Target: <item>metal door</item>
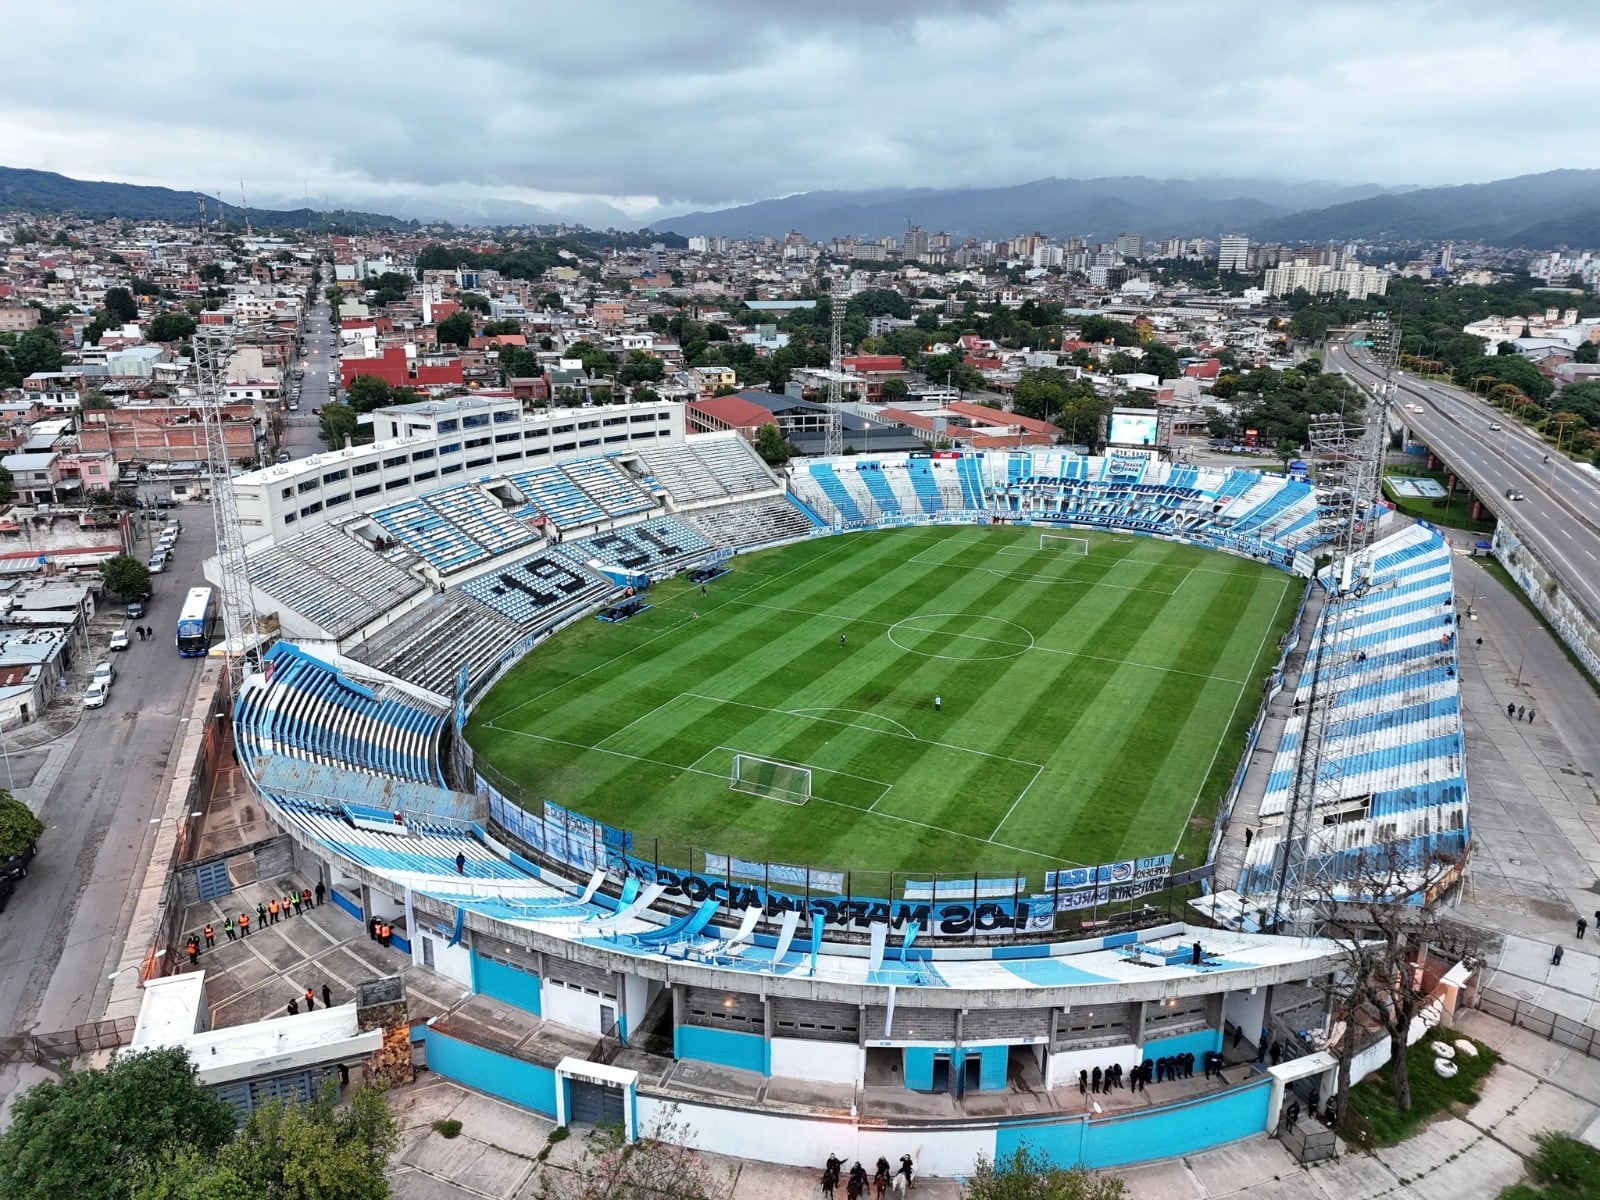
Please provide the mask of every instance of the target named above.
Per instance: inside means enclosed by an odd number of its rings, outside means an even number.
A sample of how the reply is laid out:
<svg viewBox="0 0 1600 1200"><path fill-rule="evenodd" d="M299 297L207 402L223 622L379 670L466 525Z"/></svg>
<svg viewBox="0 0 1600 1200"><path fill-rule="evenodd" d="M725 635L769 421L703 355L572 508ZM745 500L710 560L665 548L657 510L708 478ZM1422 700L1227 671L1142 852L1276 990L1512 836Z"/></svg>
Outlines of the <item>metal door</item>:
<svg viewBox="0 0 1600 1200"><path fill-rule="evenodd" d="M219 859L212 862L203 864L196 868L195 875L198 897L201 902L215 900L230 895L232 890L227 860Z"/></svg>
<svg viewBox="0 0 1600 1200"><path fill-rule="evenodd" d="M597 1125L602 1124L622 1124L624 1120L624 1100L621 1088L613 1085L602 1085L571 1079L569 1083L569 1122Z"/></svg>

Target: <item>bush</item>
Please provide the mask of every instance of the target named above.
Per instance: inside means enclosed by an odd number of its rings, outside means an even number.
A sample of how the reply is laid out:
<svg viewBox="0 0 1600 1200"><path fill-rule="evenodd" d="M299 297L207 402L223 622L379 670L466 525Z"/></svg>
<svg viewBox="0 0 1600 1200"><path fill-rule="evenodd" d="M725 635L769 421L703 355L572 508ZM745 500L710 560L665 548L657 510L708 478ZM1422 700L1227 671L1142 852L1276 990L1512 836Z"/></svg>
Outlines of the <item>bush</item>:
<svg viewBox="0 0 1600 1200"><path fill-rule="evenodd" d="M550 1144L555 1144L566 1140L570 1135L570 1128L566 1126L556 1126L549 1134L547 1140Z"/></svg>
<svg viewBox="0 0 1600 1200"><path fill-rule="evenodd" d="M1429 1119L1458 1105L1471 1105L1479 1099L1478 1084L1500 1059L1492 1049L1473 1039L1478 1051L1477 1057L1460 1054L1453 1060L1459 1069L1457 1075L1446 1079L1434 1071L1433 1041L1452 1043L1465 1035L1439 1027L1408 1049L1408 1061L1412 1105L1405 1113L1395 1108L1392 1084L1387 1066L1351 1089L1351 1107L1371 1125L1376 1146L1394 1145L1413 1135Z"/></svg>
<svg viewBox="0 0 1600 1200"><path fill-rule="evenodd" d="M1535 1182L1514 1185L1500 1192L1500 1200L1585 1200L1600 1195L1600 1152L1566 1133L1547 1131L1536 1136L1538 1149L1529 1162L1529 1170Z"/></svg>
<svg viewBox="0 0 1600 1200"><path fill-rule="evenodd" d="M434 1121L432 1129L446 1139L454 1139L462 1132L462 1121L452 1118Z"/></svg>

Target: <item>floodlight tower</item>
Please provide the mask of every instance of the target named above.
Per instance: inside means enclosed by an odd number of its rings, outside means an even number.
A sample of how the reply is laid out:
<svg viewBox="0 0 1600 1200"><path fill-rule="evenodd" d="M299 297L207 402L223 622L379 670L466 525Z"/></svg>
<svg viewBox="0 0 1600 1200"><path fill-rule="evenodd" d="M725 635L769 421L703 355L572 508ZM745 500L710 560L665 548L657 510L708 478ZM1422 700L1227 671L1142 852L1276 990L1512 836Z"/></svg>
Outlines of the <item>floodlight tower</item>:
<svg viewBox="0 0 1600 1200"><path fill-rule="evenodd" d="M250 672L248 655L259 656L260 630L249 578L244 532L239 518L226 437L226 373L235 338L229 327L205 325L196 330L194 345L198 405L202 418L219 568L219 607L223 619L229 678L234 683Z"/></svg>
<svg viewBox="0 0 1600 1200"><path fill-rule="evenodd" d="M827 456L840 456L844 452L842 366L842 325L849 295L847 278L835 280L830 290L831 325L830 342L830 376L828 388L826 422L823 453Z"/></svg>

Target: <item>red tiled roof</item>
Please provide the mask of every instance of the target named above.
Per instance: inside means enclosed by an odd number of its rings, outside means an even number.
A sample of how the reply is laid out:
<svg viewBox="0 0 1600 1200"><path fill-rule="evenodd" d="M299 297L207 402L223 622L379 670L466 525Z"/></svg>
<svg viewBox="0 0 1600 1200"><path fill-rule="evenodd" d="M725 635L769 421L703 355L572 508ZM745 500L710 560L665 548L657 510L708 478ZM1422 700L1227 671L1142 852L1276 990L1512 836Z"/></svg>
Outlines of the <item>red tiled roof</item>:
<svg viewBox="0 0 1600 1200"><path fill-rule="evenodd" d="M770 410L736 395L692 400L687 407L734 428L758 428L761 424L773 423L773 416Z"/></svg>

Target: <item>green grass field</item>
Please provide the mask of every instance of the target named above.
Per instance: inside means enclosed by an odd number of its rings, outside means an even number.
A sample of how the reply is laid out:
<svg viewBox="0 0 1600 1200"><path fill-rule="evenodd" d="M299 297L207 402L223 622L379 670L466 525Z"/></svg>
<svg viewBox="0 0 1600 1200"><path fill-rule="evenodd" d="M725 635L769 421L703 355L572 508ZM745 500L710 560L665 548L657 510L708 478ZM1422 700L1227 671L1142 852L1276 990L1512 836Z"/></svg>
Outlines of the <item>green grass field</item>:
<svg viewBox="0 0 1600 1200"><path fill-rule="evenodd" d="M940 527L838 536L735 559L705 597L683 579L652 589L650 610L618 626L587 619L530 655L478 705L467 732L480 760L536 801L544 797L635 833L640 850L684 865L687 846L788 863L861 870L1021 873L1203 847L1214 806L1237 765L1246 729L1298 598L1297 580L1256 563L1147 539L1090 535L1088 549L1058 541L1041 551L1038 528ZM810 767L812 796L801 804L730 789L733 756L742 753Z"/></svg>

